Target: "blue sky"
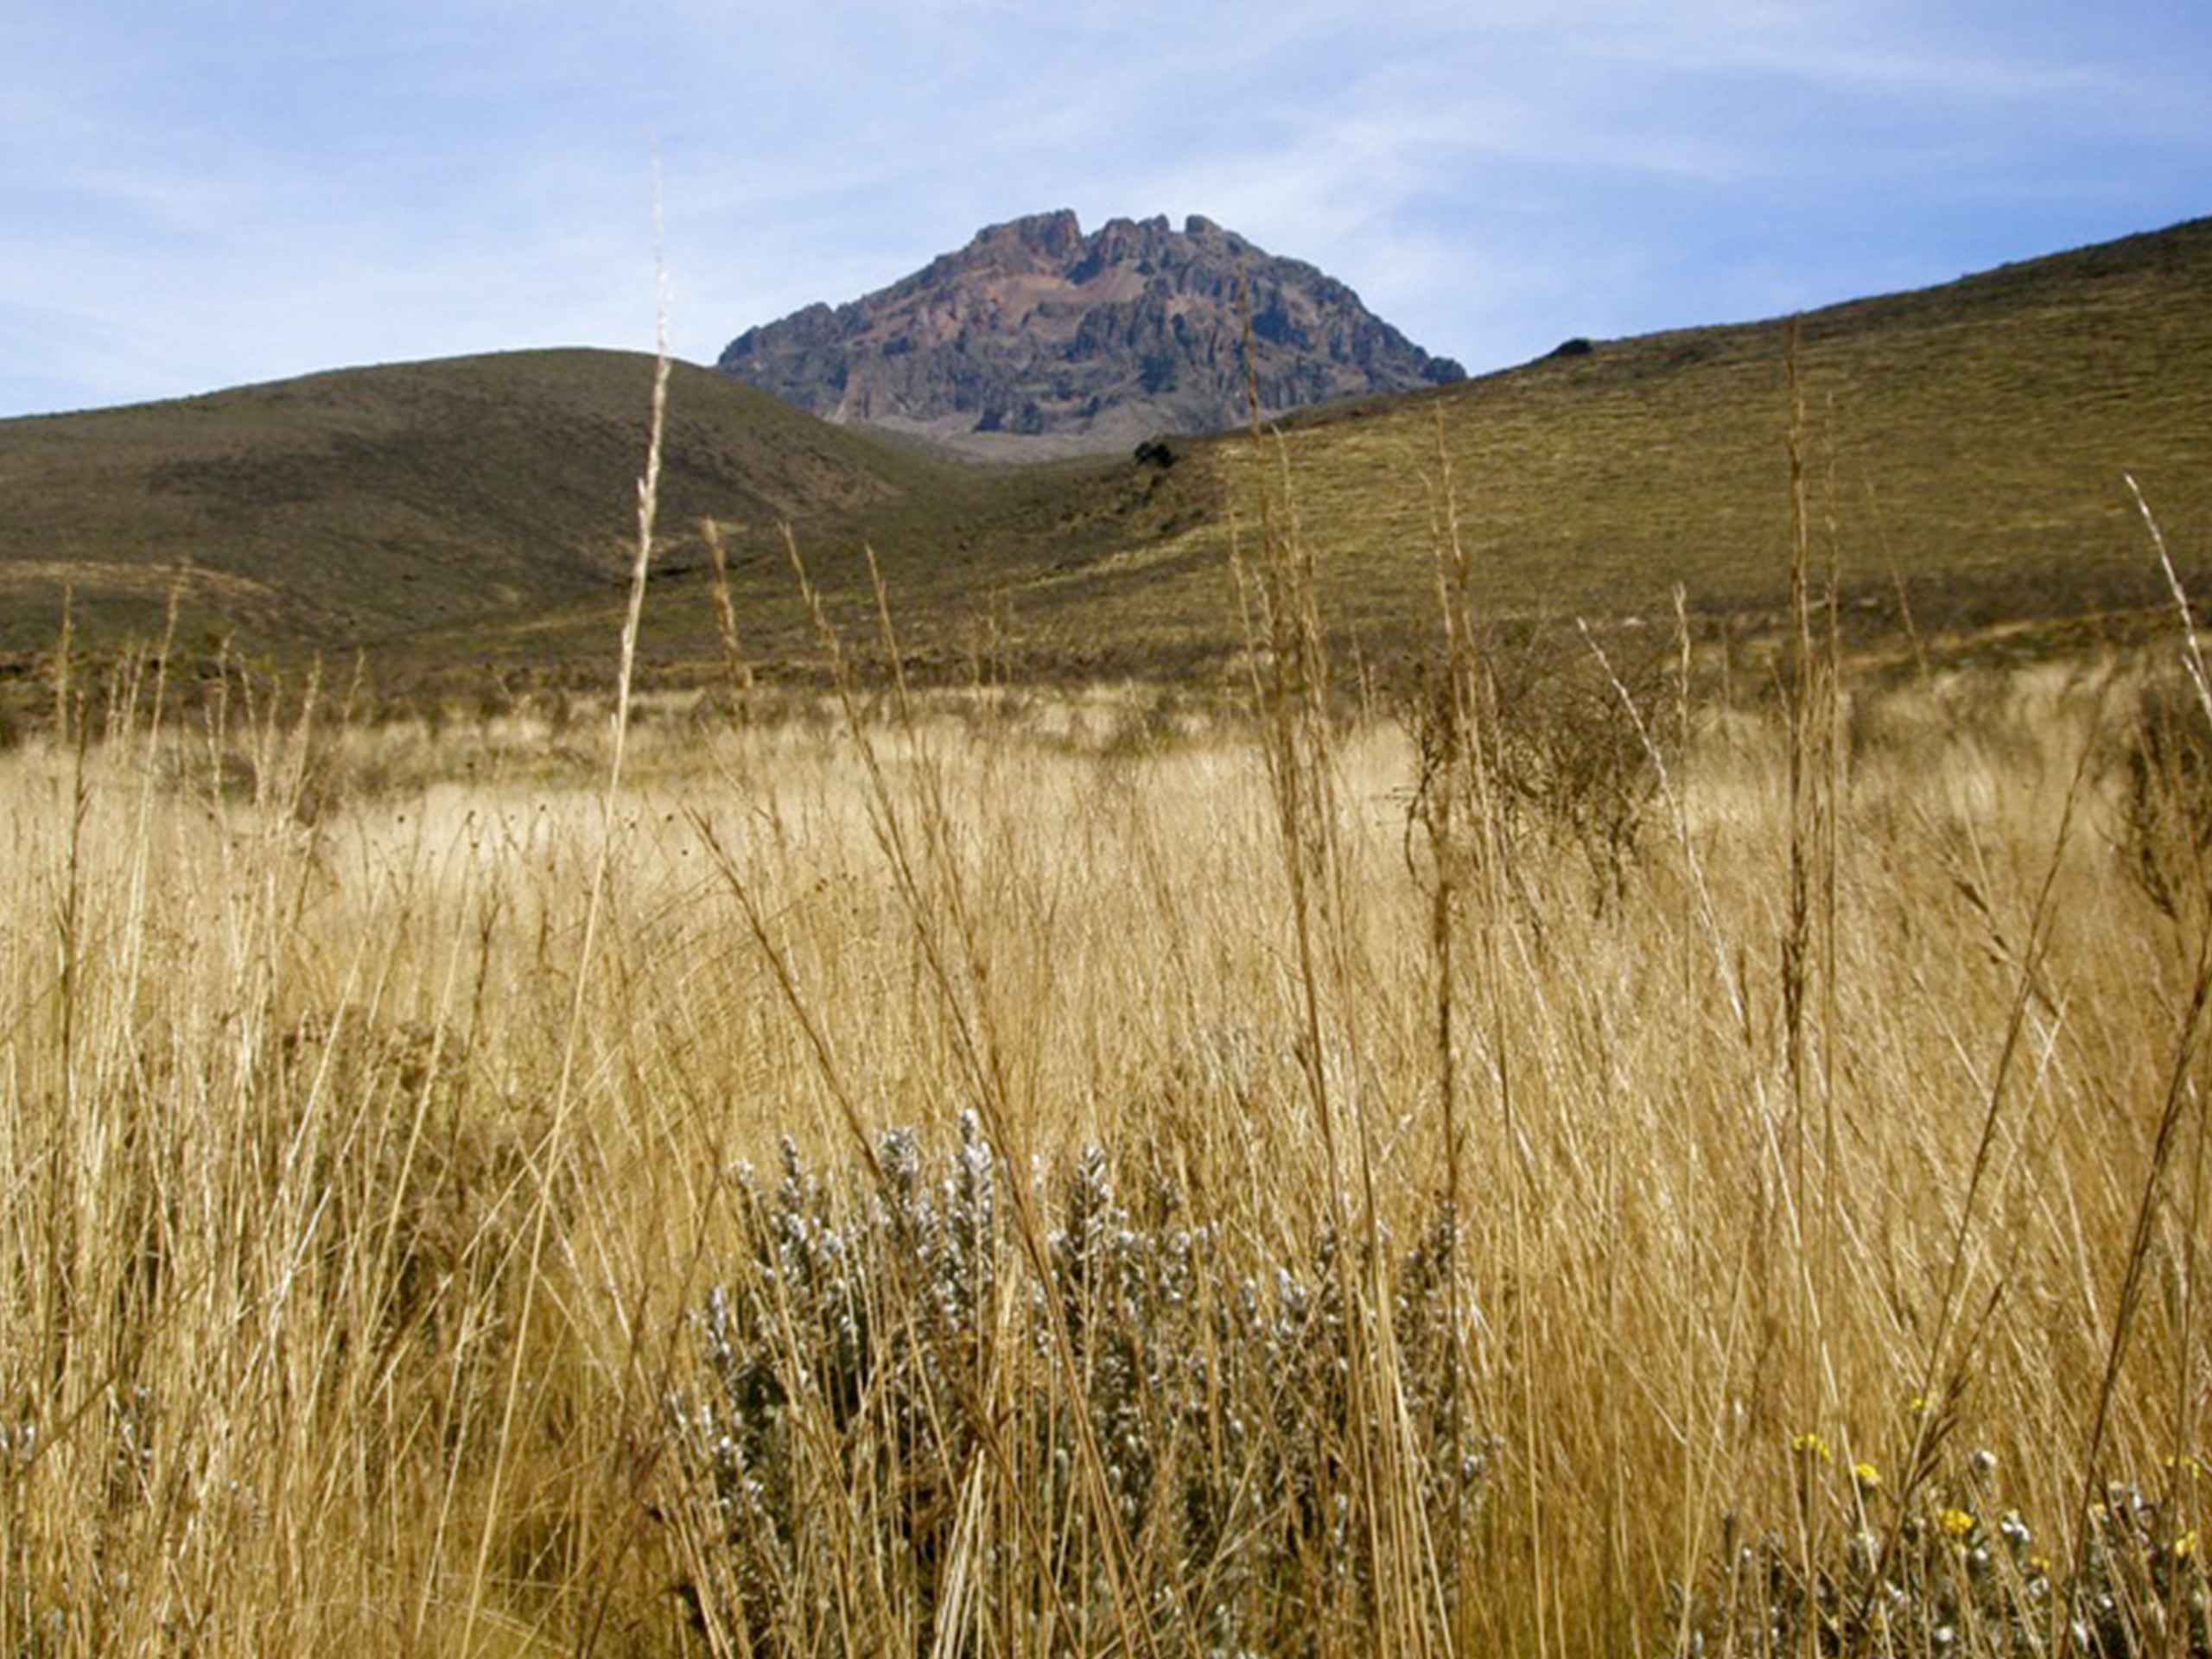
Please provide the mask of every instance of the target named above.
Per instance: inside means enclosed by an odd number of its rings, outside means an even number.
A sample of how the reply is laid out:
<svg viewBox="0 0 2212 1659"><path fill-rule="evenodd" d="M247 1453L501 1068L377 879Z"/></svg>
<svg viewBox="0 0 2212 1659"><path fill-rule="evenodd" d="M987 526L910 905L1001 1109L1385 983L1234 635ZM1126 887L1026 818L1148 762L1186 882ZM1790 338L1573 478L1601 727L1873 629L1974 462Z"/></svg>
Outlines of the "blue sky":
<svg viewBox="0 0 2212 1659"><path fill-rule="evenodd" d="M1533 357L1569 334L1606 336L1764 315L1904 287L2212 213L2212 5L2194 0L0 0L0 416L139 401L345 365L533 345L652 346L658 314L653 180L661 181L671 340L677 356L708 362L746 326L884 286L995 221L1067 206L1090 228L1109 216L1205 213L1268 249L1321 265L1421 344L1480 372Z"/></svg>

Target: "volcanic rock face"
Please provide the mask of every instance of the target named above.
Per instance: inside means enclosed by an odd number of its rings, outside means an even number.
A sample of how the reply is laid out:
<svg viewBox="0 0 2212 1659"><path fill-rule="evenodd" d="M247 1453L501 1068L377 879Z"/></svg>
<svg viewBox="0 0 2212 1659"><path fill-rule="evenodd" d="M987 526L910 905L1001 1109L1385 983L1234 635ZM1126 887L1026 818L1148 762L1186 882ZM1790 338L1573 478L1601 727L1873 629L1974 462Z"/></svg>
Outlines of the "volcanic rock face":
<svg viewBox="0 0 2212 1659"><path fill-rule="evenodd" d="M1086 237L1072 211L1058 211L993 227L892 287L836 308L820 303L739 336L718 359L721 369L832 421L916 431L973 452L1031 454L1122 448L1151 435L1224 429L1247 418L1243 309L1249 305L1257 397L1264 416L1344 395L1405 391L1462 378L1459 365L1429 355L1368 311L1349 288L1303 263L1273 257L1200 216L1173 231L1166 219L1111 220Z"/></svg>

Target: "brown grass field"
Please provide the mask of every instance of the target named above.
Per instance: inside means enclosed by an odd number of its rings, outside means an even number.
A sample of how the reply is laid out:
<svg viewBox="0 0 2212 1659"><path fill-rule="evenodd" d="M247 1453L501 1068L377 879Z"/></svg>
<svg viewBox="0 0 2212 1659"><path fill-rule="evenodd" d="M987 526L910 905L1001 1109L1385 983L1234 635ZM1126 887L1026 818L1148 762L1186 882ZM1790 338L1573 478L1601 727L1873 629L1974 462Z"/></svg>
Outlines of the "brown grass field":
<svg viewBox="0 0 2212 1659"><path fill-rule="evenodd" d="M238 673L185 691L149 652L89 683L57 653L51 727L7 753L0 915L0 1654L1472 1655L2202 1653L2206 1265L2207 700L2179 618L2153 650L1864 677L1839 645L1801 512L1794 619L1762 675L1625 633L1562 636L1535 677L1473 601L1480 573L1440 537L1432 640L1413 690L1343 696L1293 501L1267 511L1241 551L1249 685L1216 701L1134 686L906 694L894 683L374 724L346 719L343 689Z"/></svg>
<svg viewBox="0 0 2212 1659"><path fill-rule="evenodd" d="M12 423L0 768L0 1658L125 1655L1391 1656L2128 1659L2212 1656L2206 1308L2212 692L2183 587L2202 571L2203 224L1802 321L1615 343L1443 393L1185 445L1170 467L1118 461L990 478L818 430L696 375L658 378L643 510L626 551L639 360L546 353L336 376L112 416ZM402 661L314 670L302 641L391 638ZM464 696L442 671L492 658L513 676Z"/></svg>

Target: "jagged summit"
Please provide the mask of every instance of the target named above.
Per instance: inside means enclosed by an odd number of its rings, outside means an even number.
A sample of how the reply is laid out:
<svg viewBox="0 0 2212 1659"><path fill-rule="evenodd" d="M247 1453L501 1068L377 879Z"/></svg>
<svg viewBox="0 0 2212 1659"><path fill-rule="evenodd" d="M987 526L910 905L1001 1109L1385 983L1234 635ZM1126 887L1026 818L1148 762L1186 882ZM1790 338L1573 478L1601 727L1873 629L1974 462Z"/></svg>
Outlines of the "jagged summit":
<svg viewBox="0 0 2212 1659"><path fill-rule="evenodd" d="M718 359L721 369L833 421L916 431L972 451L1027 454L1124 448L1150 435L1228 428L1247 416L1240 295L1249 296L1258 398L1268 416L1341 396L1406 391L1463 378L1458 364L1431 356L1368 311L1351 289L1306 264L1273 256L1203 216L1191 215L1177 231L1166 218L1111 219L1087 236L1074 212L1064 209L995 225L893 286L836 308L822 302L739 336Z"/></svg>

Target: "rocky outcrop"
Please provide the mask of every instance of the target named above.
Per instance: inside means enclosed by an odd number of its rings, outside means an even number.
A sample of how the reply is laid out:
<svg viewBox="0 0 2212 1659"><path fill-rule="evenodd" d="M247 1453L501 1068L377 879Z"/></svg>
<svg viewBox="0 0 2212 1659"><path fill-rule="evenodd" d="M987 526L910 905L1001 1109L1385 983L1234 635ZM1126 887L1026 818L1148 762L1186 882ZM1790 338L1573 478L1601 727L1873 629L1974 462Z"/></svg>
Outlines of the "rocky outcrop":
<svg viewBox="0 0 2212 1659"><path fill-rule="evenodd" d="M1249 310L1253 380L1263 416L1347 395L1406 391L1462 378L1458 364L1431 356L1368 311L1351 289L1309 265L1273 256L1201 216L1173 230L1166 219L1111 220L1087 236L1072 212L1059 211L984 229L968 245L884 290L835 308L819 303L739 336L718 359L721 369L833 421L915 431L975 452L1031 454L1123 448L1150 435L1224 429L1248 417L1243 311Z"/></svg>

